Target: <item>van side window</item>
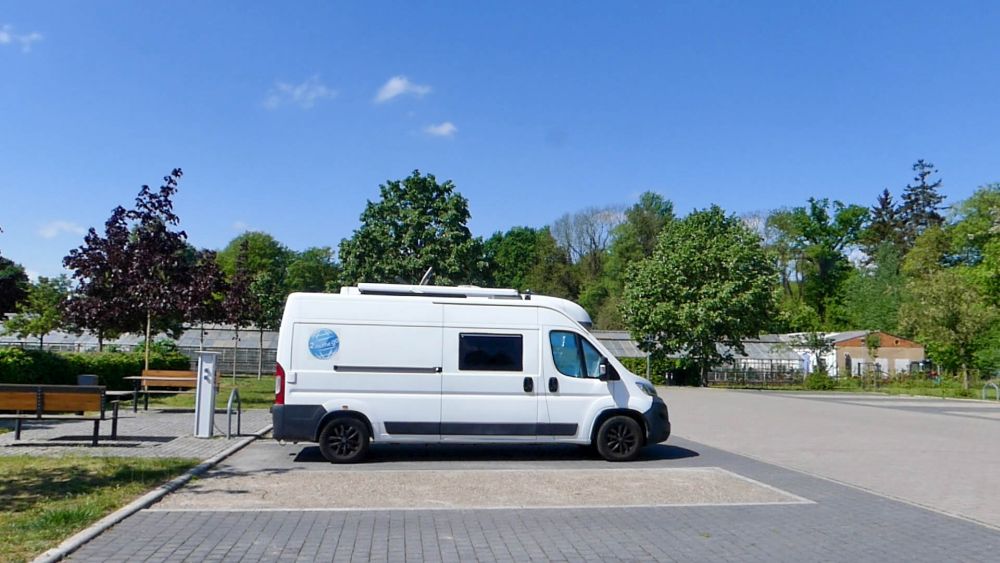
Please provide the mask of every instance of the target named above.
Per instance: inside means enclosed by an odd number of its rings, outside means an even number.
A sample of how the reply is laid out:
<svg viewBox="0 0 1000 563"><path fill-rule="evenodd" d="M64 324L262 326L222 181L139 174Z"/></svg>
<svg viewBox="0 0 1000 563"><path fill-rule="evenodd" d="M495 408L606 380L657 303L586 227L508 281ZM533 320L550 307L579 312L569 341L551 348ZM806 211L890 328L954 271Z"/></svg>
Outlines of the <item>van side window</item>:
<svg viewBox="0 0 1000 563"><path fill-rule="evenodd" d="M570 377L585 378L598 378L600 361L602 356L598 350L586 340L576 333L564 331L551 331L550 336L550 344L554 363L559 372Z"/></svg>
<svg viewBox="0 0 1000 563"><path fill-rule="evenodd" d="M519 372L523 371L523 335L479 334L460 333L459 338L459 370L466 371L500 371Z"/></svg>

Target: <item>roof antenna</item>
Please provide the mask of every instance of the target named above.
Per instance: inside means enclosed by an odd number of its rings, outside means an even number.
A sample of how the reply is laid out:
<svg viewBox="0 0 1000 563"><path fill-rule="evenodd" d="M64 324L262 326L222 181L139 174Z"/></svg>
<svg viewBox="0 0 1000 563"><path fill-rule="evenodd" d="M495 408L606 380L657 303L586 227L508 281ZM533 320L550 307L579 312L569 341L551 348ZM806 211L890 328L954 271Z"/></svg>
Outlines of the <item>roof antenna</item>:
<svg viewBox="0 0 1000 563"><path fill-rule="evenodd" d="M431 265L427 270L421 279L418 285L422 286L428 284L432 277L433 273L433 268Z"/></svg>

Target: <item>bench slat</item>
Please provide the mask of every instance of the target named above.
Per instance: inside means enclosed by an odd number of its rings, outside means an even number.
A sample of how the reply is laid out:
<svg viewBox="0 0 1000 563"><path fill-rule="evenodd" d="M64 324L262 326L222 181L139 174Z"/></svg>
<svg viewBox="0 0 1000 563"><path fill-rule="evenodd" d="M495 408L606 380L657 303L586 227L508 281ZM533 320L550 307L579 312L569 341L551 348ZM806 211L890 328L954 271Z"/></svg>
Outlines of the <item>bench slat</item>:
<svg viewBox="0 0 1000 563"><path fill-rule="evenodd" d="M196 382L150 382L148 383L144 382L143 387L145 390L154 389L174 388L181 389L192 389L196 388Z"/></svg>
<svg viewBox="0 0 1000 563"><path fill-rule="evenodd" d="M43 390L43 412L64 412L87 411L100 411L102 400L101 394L85 393L49 392Z"/></svg>
<svg viewBox="0 0 1000 563"><path fill-rule="evenodd" d="M0 410L31 411L35 411L37 406L37 392L34 390L30 391L5 391L0 394Z"/></svg>
<svg viewBox="0 0 1000 563"><path fill-rule="evenodd" d="M196 371L170 370L142 370L142 377L166 377L189 378L196 378L197 374Z"/></svg>

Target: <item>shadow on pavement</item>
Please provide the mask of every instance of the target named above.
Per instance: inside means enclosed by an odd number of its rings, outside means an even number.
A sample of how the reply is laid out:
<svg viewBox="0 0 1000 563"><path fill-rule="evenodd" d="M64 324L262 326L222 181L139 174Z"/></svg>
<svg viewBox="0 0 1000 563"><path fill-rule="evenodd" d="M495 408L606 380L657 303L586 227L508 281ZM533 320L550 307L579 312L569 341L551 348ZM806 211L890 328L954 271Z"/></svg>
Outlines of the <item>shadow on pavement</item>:
<svg viewBox="0 0 1000 563"><path fill-rule="evenodd" d="M601 460L600 456L589 447L573 445L485 445L429 444L427 445L372 445L366 464L421 461L549 461L572 460ZM676 460L700 456L698 452L674 445L659 444L643 448L637 461ZM293 460L297 463L327 463L317 446L309 446L303 448Z"/></svg>

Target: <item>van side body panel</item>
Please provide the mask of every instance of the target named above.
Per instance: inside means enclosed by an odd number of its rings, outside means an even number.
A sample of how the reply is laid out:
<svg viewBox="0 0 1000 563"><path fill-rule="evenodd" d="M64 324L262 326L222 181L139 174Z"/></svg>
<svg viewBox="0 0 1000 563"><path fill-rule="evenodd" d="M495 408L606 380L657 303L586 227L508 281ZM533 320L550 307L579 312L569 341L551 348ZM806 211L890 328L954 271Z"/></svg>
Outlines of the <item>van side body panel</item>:
<svg viewBox="0 0 1000 563"><path fill-rule="evenodd" d="M278 361L285 370L285 404L272 407L275 440L314 442L329 416L355 416L370 424L374 442L537 442L590 443L601 413L629 412L644 422L648 444L665 440L671 430L664 402L644 394L637 386L639 377L627 371L587 330L561 310L549 306L545 300L503 300L359 295L356 291L339 294L292 294L287 302L279 336ZM614 381L565 376L555 367L549 343L549 333L554 330L576 333L606 357L622 378ZM518 340L522 363L513 367L470 367L469 352L460 360L461 339L470 336L474 339L494 336Z"/></svg>

